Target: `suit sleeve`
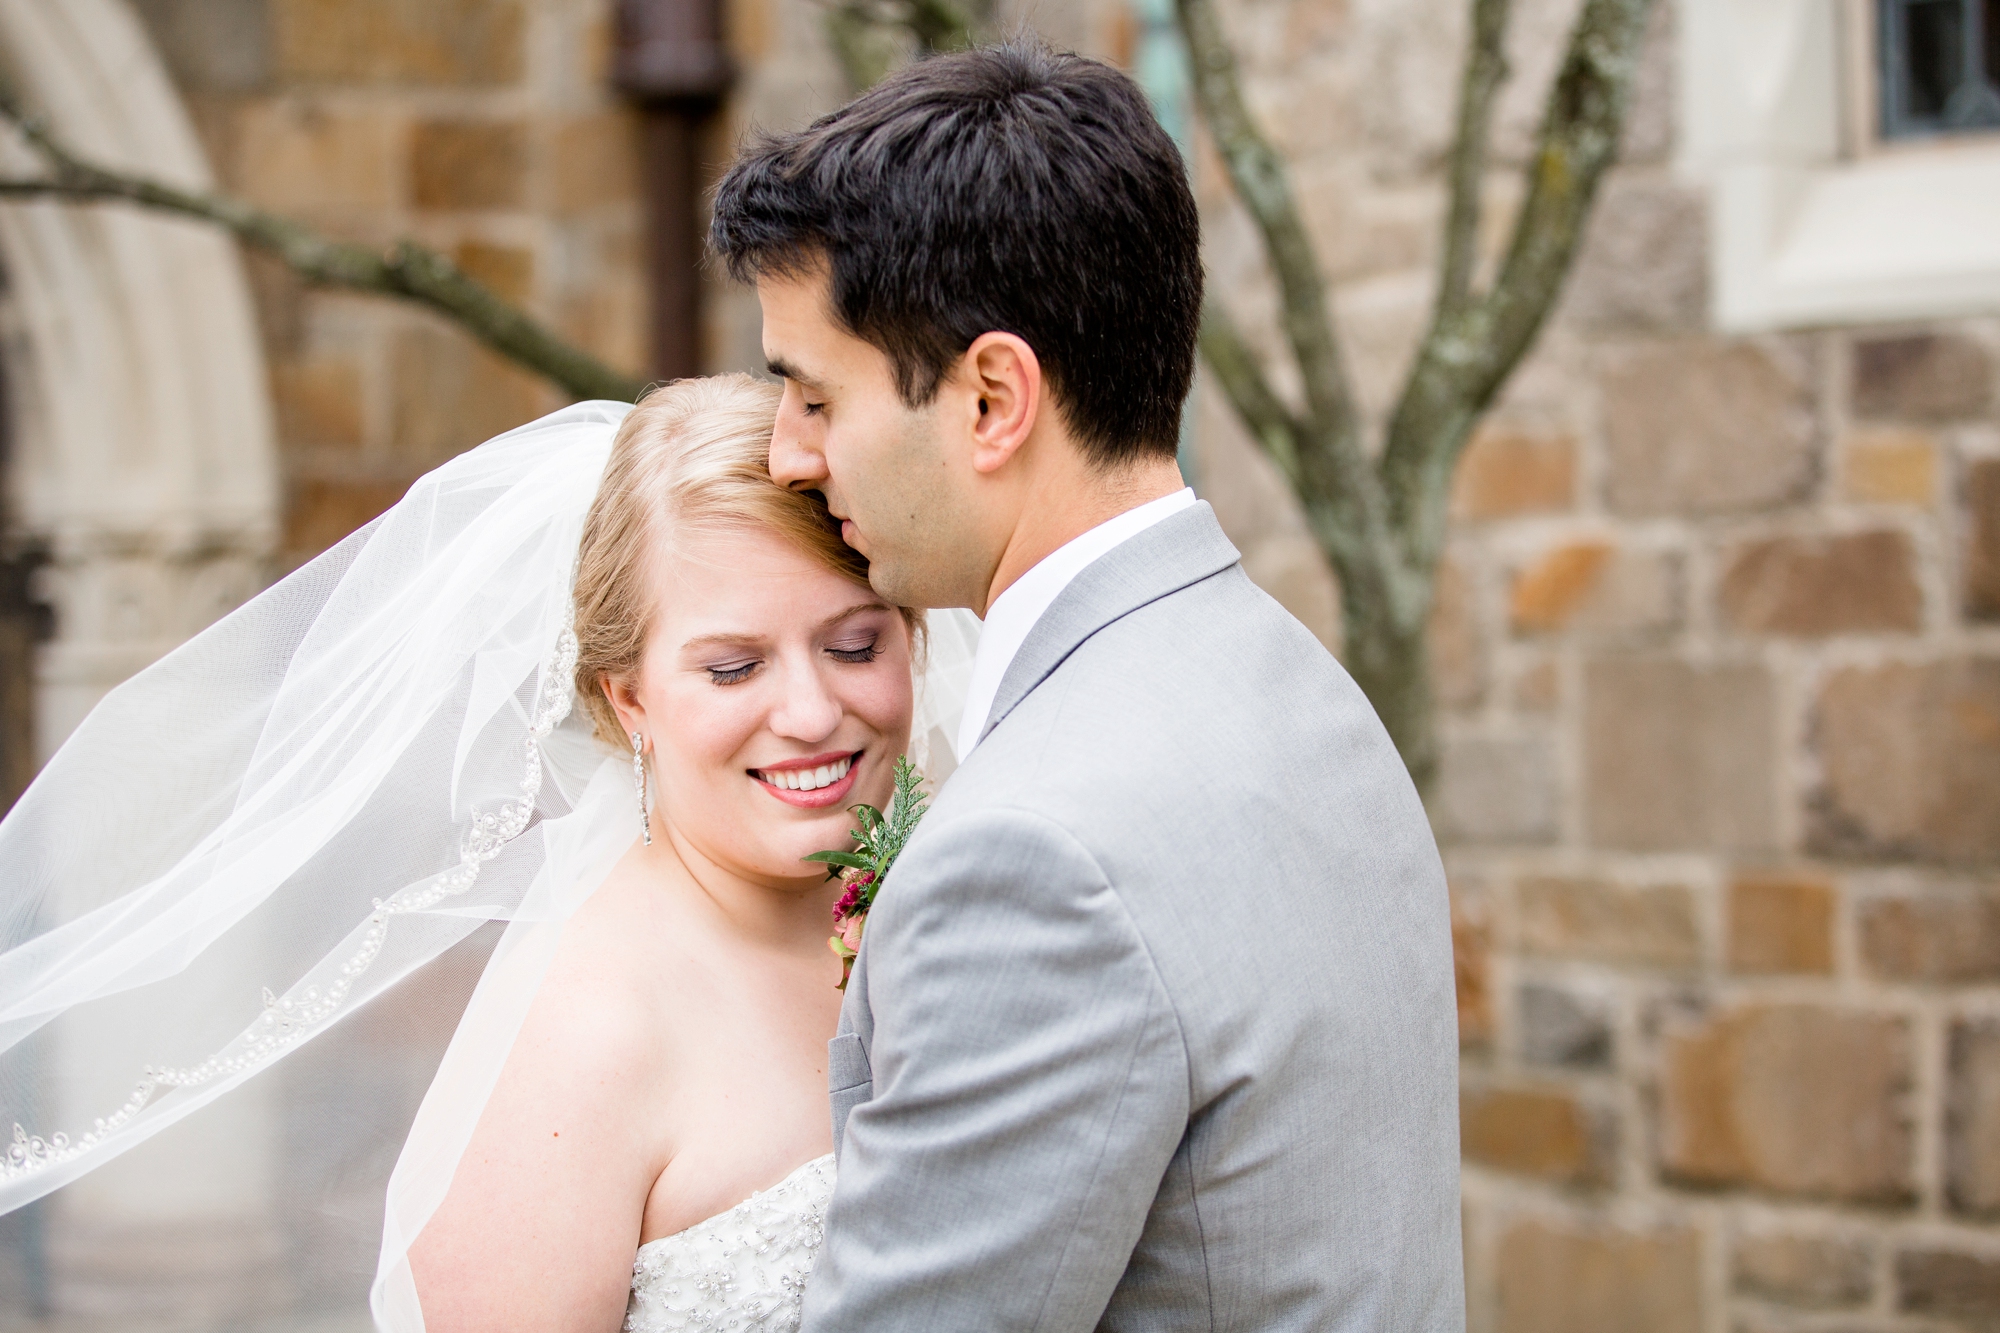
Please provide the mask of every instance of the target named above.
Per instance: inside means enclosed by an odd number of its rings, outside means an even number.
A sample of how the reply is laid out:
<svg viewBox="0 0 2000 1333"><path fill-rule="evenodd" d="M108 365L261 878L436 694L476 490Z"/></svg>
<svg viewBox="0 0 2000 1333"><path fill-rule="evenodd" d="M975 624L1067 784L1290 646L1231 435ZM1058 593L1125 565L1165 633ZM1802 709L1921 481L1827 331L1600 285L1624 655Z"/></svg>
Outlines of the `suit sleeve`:
<svg viewBox="0 0 2000 1333"><path fill-rule="evenodd" d="M1095 1327L1132 1254L1164 1175L1185 1131L1189 1101L1186 1055L1179 1024L1141 935L1095 861L1066 831L1044 817L1019 810L985 809L920 832L885 884L869 922L860 979L873 1018L871 1095L848 1118L825 1241L805 1298L805 1333L931 1333L935 1330L1088 1330Z"/></svg>

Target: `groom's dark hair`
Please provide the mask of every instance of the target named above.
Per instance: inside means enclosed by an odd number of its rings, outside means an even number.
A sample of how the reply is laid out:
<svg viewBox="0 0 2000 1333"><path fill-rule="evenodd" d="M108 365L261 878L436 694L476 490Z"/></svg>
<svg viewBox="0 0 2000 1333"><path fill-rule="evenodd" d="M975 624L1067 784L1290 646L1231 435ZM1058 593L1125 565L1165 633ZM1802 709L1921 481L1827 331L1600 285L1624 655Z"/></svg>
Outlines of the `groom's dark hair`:
<svg viewBox="0 0 2000 1333"><path fill-rule="evenodd" d="M1193 372L1202 293L1198 216L1181 155L1130 78L1106 64L1019 39L1007 44L921 60L798 133L761 136L749 144L717 188L710 246L739 280L804 274L825 265L834 319L888 356L903 401L914 409L932 400L948 367L987 331L1010 331L1032 345L1062 419L1090 458L1106 465L1175 449Z"/></svg>

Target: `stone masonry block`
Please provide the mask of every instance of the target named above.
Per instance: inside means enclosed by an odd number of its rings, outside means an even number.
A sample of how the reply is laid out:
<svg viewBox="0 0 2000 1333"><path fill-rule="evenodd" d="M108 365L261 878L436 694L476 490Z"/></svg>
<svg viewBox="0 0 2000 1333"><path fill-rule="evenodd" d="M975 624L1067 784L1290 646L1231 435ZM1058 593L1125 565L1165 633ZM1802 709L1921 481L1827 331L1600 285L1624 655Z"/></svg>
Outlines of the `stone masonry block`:
<svg viewBox="0 0 2000 1333"><path fill-rule="evenodd" d="M642 159L638 114L630 107L620 107L563 122L555 131L555 150L548 162L552 173L549 202L557 215L574 215L595 209L638 202L641 186L638 167Z"/></svg>
<svg viewBox="0 0 2000 1333"><path fill-rule="evenodd" d="M1438 567L1429 635L1433 690L1438 703L1446 709L1468 709L1476 706L1484 696L1488 669L1488 652L1471 581L1459 560L1447 556Z"/></svg>
<svg viewBox="0 0 2000 1333"><path fill-rule="evenodd" d="M1699 666L1668 657L1617 657L1589 662L1584 675L1584 801L1588 836L1592 845L1639 850L1699 849L1740 851L1770 847L1775 835L1775 705L1773 683L1764 667L1752 664Z"/></svg>
<svg viewBox="0 0 2000 1333"><path fill-rule="evenodd" d="M456 331L425 322L399 333L393 360L392 401L395 449L416 470L426 469L501 432L527 422L552 406L541 382Z"/></svg>
<svg viewBox="0 0 2000 1333"><path fill-rule="evenodd" d="M1512 707L1525 713L1550 713L1559 706L1563 692L1562 675L1559 663L1553 657L1545 657L1523 666L1513 678L1509 701Z"/></svg>
<svg viewBox="0 0 2000 1333"><path fill-rule="evenodd" d="M1534 844L1552 841L1557 833L1556 757L1548 737L1447 736L1443 747L1438 780L1430 804L1438 838L1448 843L1489 843Z"/></svg>
<svg viewBox="0 0 2000 1333"><path fill-rule="evenodd" d="M1604 1002L1558 985L1528 984L1520 989L1516 1004L1522 1061L1532 1064L1585 1069L1608 1067L1612 1052L1612 1032Z"/></svg>
<svg viewBox="0 0 2000 1333"><path fill-rule="evenodd" d="M1691 341L1638 353L1609 371L1603 379L1603 412L1608 451L1608 497L1613 510L1634 515L1730 513L1767 508L1801 496L1814 475L1814 419L1808 390L1801 377L1756 346Z"/></svg>
<svg viewBox="0 0 2000 1333"><path fill-rule="evenodd" d="M1584 960L1631 966L1683 969L1695 966L1701 958L1701 938L1692 891L1681 885L1628 886L1594 879L1529 877L1517 885L1517 911L1520 949L1531 956Z"/></svg>
<svg viewBox="0 0 2000 1333"><path fill-rule="evenodd" d="M1704 200L1695 192L1670 182L1612 174L1593 211L1574 273L1565 289L1565 314L1589 331L1687 331L1702 327L1708 308L1707 220Z"/></svg>
<svg viewBox="0 0 2000 1333"><path fill-rule="evenodd" d="M1614 554L1614 548L1605 541L1570 542L1543 554L1515 577L1510 593L1510 620L1516 633L1550 632L1565 627L1580 605L1595 590Z"/></svg>
<svg viewBox="0 0 2000 1333"><path fill-rule="evenodd" d="M288 557L299 562L317 555L394 505L406 491L407 484L366 481L305 480L294 485L286 514L284 546Z"/></svg>
<svg viewBox="0 0 2000 1333"><path fill-rule="evenodd" d="M1540 432L1488 421L1474 433L1459 461L1453 480L1451 509L1454 519L1469 521L1569 510L1575 504L1578 444L1572 434Z"/></svg>
<svg viewBox="0 0 2000 1333"><path fill-rule="evenodd" d="M1916 577L1917 557L1906 533L1885 530L1850 534L1779 537L1740 544L1729 556L1718 594L1724 618L1735 628L1749 633L1815 637L1857 633L1914 632L1922 628L1923 596Z"/></svg>
<svg viewBox="0 0 2000 1333"><path fill-rule="evenodd" d="M289 101L256 101L245 105L238 120L238 176L250 201L282 213L379 212L393 207L400 198L399 179L401 120L377 107L327 108L305 106Z"/></svg>
<svg viewBox="0 0 2000 1333"><path fill-rule="evenodd" d="M1646 1333L1697 1333L1706 1328L1699 1238L1693 1230L1678 1228L1634 1232L1602 1224L1565 1224L1523 1218L1501 1238L1498 1259L1498 1333L1606 1333L1610 1330L1642 1330Z"/></svg>
<svg viewBox="0 0 2000 1333"><path fill-rule="evenodd" d="M1979 620L2000 620L2000 458L1976 462L1967 470L1966 489L1968 506L1964 604L1967 616Z"/></svg>
<svg viewBox="0 0 2000 1333"><path fill-rule="evenodd" d="M1474 886L1455 880L1450 883L1450 916L1453 945L1458 1034L1461 1049L1476 1049L1488 1046L1494 1033L1491 977L1493 936L1490 903L1483 886Z"/></svg>
<svg viewBox="0 0 2000 1333"><path fill-rule="evenodd" d="M1843 443L1841 454L1842 494L1848 500L1868 503L1928 506L1936 500L1940 452L1936 437L1926 430L1907 427L1864 427L1851 432Z"/></svg>
<svg viewBox="0 0 2000 1333"><path fill-rule="evenodd" d="M1873 1249L1865 1240L1779 1233L1746 1235L1737 1239L1732 1256L1733 1286L1738 1293L1804 1308L1848 1308L1866 1302L1873 1292Z"/></svg>
<svg viewBox="0 0 2000 1333"><path fill-rule="evenodd" d="M1858 341L1853 352L1853 404L1857 417L1939 421L1963 419L1981 414L1992 402L1994 369L1990 355L1979 343L1959 335L1921 334Z"/></svg>
<svg viewBox="0 0 2000 1333"><path fill-rule="evenodd" d="M275 362L270 371L280 438L288 447L356 449L362 442L362 377L360 364L348 357L321 357L300 361Z"/></svg>
<svg viewBox="0 0 2000 1333"><path fill-rule="evenodd" d="M1989 1333L2000 1328L2000 1252L1970 1253L1941 1249L1912 1249L1896 1256L1897 1308L1907 1313L1946 1318L1956 1321L1953 1326L1974 1333Z"/></svg>
<svg viewBox="0 0 2000 1333"><path fill-rule="evenodd" d="M1581 541L1559 546L1529 564L1515 577L1510 594L1510 616L1515 633L1528 634L1573 630L1603 634L1631 633L1669 629L1679 621L1681 597L1678 560L1666 553L1617 549L1601 541Z"/></svg>
<svg viewBox="0 0 2000 1333"><path fill-rule="evenodd" d="M1744 974L1831 974L1833 970L1833 931L1838 899L1833 885L1820 878L1769 874L1738 878L1729 888L1727 910L1727 959L1731 971Z"/></svg>
<svg viewBox="0 0 2000 1333"><path fill-rule="evenodd" d="M2000 854L2000 712L2000 657L1963 657L1926 663L1898 663L1833 671L1821 689L1811 724L1823 777L1809 805L1808 845L1816 851L1838 855L1897 856L1936 861L1991 861Z"/></svg>
<svg viewBox="0 0 2000 1333"><path fill-rule="evenodd" d="M1461 1149L1466 1160L1502 1171L1571 1186L1602 1186L1610 1183L1612 1171L1608 1118L1594 1114L1570 1090L1547 1086L1513 1087L1471 1084L1460 1095Z"/></svg>
<svg viewBox="0 0 2000 1333"><path fill-rule="evenodd" d="M1861 955L1870 973L1885 980L1937 984L1961 984L2000 981L2000 887L1957 884L1925 887L1870 897L1861 904L1858 915Z"/></svg>
<svg viewBox="0 0 2000 1333"><path fill-rule="evenodd" d="M1910 1035L1903 1020L1864 1012L1803 1005L1750 1006L1714 1016L1698 1028L1666 1037L1660 1091L1659 1158L1666 1175L1689 1184L1753 1187L1780 1194L1874 1203L1899 1203L1912 1197L1912 1132L1905 1105L1912 1079Z"/></svg>
<svg viewBox="0 0 2000 1333"><path fill-rule="evenodd" d="M533 293L534 253L525 248L469 239L453 248L452 261L469 276L487 287L503 299L518 306L527 304Z"/></svg>
<svg viewBox="0 0 2000 1333"><path fill-rule="evenodd" d="M473 87L518 83L526 66L523 0L272 0L278 66L282 76L306 83Z"/></svg>
<svg viewBox="0 0 2000 1333"><path fill-rule="evenodd" d="M521 124L505 121L443 120L421 122L413 130L410 160L410 196L418 208L441 210L517 209L525 201L526 135Z"/></svg>
<svg viewBox="0 0 2000 1333"><path fill-rule="evenodd" d="M1962 1018L1953 1025L1950 1041L1947 1122L1947 1193L1953 1207L1963 1213L1988 1216L2000 1214L2000 1018Z"/></svg>

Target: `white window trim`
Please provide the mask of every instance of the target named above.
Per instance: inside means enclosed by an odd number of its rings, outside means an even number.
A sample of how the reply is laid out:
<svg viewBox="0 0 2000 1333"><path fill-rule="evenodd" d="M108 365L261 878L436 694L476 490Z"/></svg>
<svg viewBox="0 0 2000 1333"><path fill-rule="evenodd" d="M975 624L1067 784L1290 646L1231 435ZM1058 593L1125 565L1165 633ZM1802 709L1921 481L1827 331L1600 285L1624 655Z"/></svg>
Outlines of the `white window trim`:
<svg viewBox="0 0 2000 1333"><path fill-rule="evenodd" d="M1859 60L1853 50L1854 14L1843 0L1680 0L1680 170L1709 189L1712 320L1719 329L1733 332L1944 317L2000 311L2000 135L1865 153L1854 151Z"/></svg>

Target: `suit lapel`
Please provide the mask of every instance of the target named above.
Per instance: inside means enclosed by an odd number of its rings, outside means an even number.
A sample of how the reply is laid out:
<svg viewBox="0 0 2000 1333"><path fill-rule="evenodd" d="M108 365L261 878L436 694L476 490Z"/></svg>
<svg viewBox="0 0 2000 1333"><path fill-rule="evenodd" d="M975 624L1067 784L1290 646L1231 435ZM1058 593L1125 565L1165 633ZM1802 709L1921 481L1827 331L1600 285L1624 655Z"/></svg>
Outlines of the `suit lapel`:
<svg viewBox="0 0 2000 1333"><path fill-rule="evenodd" d="M1201 502L1153 525L1117 546L1081 571L1034 625L1004 674L981 735L982 741L1002 719L1058 667L1073 651L1099 630L1139 608L1239 563L1240 555L1221 530L1208 503Z"/></svg>

